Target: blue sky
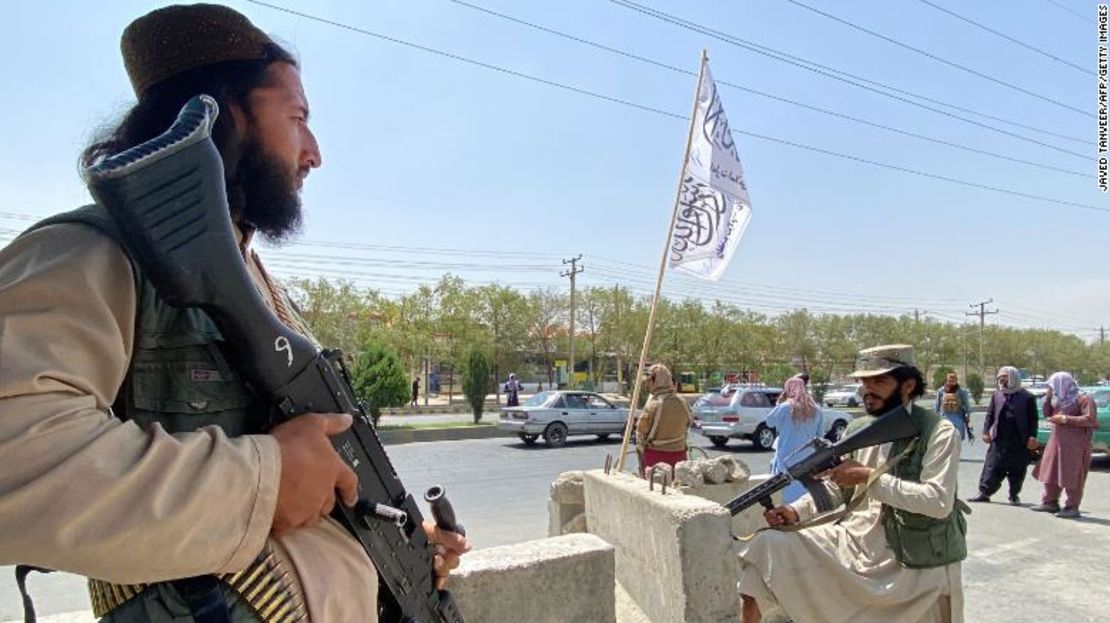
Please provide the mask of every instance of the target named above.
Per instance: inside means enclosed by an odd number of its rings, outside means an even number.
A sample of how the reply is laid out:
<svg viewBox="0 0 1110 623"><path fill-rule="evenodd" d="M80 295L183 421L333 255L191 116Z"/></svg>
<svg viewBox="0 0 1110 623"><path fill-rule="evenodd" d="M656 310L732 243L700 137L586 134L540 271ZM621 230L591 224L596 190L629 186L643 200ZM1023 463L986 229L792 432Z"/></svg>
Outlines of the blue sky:
<svg viewBox="0 0 1110 623"><path fill-rule="evenodd" d="M1080 158L916 108L657 20L605 0L532 1L473 0L472 4L694 72L703 47L717 79L934 138L1082 173L1081 177L989 157L882 131L722 86L721 93L732 128L943 176L1098 207L1108 212L1078 209L928 179L744 135L737 136L755 214L725 279L715 284L669 275L665 290L673 296L717 297L770 312L804 306L817 310L904 313L919 309L942 320L961 318L970 303L993 297L1002 312L991 321L1020 326L1054 326L1092 339L1110 319L1110 286L1103 245L1110 219L1110 199L1095 182L1096 78L1001 39L914 0L806 4L1085 112L1081 113L1042 101L863 34L784 0L637 2L750 41L929 97L1078 139L1070 140L958 113L1080 154ZM560 258L585 254L582 284L650 289L669 218L687 127L682 121L511 76L247 2L228 2L298 52L325 166L311 174L303 191L308 223L301 243L263 253L278 274L349 276L394 295L449 270L475 282L496 281L525 288L565 285ZM85 2L8 3L0 53L7 60L5 109L0 129L0 242L38 217L87 202L76 158L95 126L115 120L133 100L119 56L118 36L130 20L163 3L114 0L91 10ZM629 102L688 116L695 79L575 43L443 0L381 2L272 0L283 7ZM1043 0L971 3L933 2L1086 69L1096 70L1096 4L1061 0L1074 14Z"/></svg>

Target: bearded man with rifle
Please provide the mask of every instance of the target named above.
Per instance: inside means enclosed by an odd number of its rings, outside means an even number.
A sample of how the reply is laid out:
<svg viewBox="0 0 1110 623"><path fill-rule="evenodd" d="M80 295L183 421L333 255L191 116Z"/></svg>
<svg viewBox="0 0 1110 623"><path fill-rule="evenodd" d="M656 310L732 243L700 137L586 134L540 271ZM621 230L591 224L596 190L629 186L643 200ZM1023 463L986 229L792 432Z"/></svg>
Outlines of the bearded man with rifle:
<svg viewBox="0 0 1110 623"><path fill-rule="evenodd" d="M740 546L742 622L757 623L763 612L780 611L797 623L918 623L963 622L962 560L966 557L966 507L956 496L961 436L947 420L913 403L924 393L924 378L915 366L912 346L892 345L862 350L853 376L862 382L867 415L852 422L842 444L876 429L896 432L884 436L895 441L859 448L811 481L805 468L793 474L810 488L820 487L819 495L807 494L791 505L772 507L764 513L770 528L757 533ZM831 506L829 499L843 505L838 512L820 513ZM754 504L755 498L734 505ZM770 495L759 491L754 497Z"/></svg>
<svg viewBox="0 0 1110 623"><path fill-rule="evenodd" d="M119 124L87 149L82 159L96 204L43 220L0 252L0 564L20 563L87 575L95 614L110 622L378 621L462 622L443 581L468 546L439 487L428 492L436 522L426 522L397 477L346 378L339 354L317 348L293 307L250 248L255 234L281 241L296 232L301 220L299 191L308 173L322 164L296 59L242 15L224 6L200 4L162 8L132 22L122 37L123 60L138 101Z"/></svg>

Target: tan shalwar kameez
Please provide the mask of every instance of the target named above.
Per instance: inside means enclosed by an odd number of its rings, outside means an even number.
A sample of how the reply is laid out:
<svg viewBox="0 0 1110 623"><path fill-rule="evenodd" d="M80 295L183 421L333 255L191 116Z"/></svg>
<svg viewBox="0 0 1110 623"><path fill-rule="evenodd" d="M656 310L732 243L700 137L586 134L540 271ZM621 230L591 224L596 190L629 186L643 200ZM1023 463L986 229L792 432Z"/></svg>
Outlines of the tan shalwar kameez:
<svg viewBox="0 0 1110 623"><path fill-rule="evenodd" d="M764 613L781 609L797 623L962 623L963 604L961 562L924 570L901 567L887 543L881 519L882 503L936 518L947 518L955 503L961 439L951 423L943 419L935 429L924 456L921 482L909 482L885 473L874 482L861 505L838 523L821 525L797 532L763 531L741 547L740 593L755 597ZM852 458L874 469L887 459L890 444L858 451ZM803 522L818 513L811 496L807 494L792 505ZM840 490L829 482L835 499L840 499Z"/></svg>
<svg viewBox="0 0 1110 623"><path fill-rule="evenodd" d="M169 434L157 424L145 431L106 412L126 374L133 344L137 297L130 263L118 243L83 225L50 225L19 238L0 251L0 564L28 563L120 583L136 583L243 570L268 542L295 569L296 589L303 593L312 620L321 622L376 621L377 578L363 548L330 518L274 539L270 534L281 468L279 444L267 434L228 438L215 426L191 433ZM254 258L246 261L259 290L273 303Z"/></svg>

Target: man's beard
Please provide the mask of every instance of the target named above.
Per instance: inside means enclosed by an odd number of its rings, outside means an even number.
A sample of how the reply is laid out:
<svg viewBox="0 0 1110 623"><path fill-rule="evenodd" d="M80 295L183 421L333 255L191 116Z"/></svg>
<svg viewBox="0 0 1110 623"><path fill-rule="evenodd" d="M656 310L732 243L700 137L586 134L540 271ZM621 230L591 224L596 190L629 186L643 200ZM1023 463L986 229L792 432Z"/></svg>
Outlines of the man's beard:
<svg viewBox="0 0 1110 623"><path fill-rule="evenodd" d="M899 406L903 404L901 396L901 385L899 385L892 394L891 396L887 397L879 408L874 410L868 407L866 401L864 404L865 410L869 415L876 416L887 413Z"/></svg>
<svg viewBox="0 0 1110 623"><path fill-rule="evenodd" d="M234 179L228 181L228 196L231 212L241 226L252 228L264 236L267 241L279 243L287 240L300 232L302 224L301 204L294 174L284 167L279 159L266 153L258 142L252 138L246 138L241 146L241 157L235 170Z"/></svg>

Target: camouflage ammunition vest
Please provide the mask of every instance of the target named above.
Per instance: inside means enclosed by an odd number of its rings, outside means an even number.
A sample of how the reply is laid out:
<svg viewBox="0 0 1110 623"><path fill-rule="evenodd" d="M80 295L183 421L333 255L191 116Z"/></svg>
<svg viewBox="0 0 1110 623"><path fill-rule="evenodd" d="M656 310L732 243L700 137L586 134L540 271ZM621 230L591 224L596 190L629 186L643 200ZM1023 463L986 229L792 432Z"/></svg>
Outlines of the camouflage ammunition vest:
<svg viewBox="0 0 1110 623"><path fill-rule="evenodd" d="M954 491L956 505L945 519L938 519L900 509L884 504L882 508L882 521L887 541L899 562L907 568L925 568L941 566L965 559L967 555L966 540L967 523L963 516L965 507ZM893 476L907 481L920 482L922 468L929 441L942 417L915 405L910 411L910 416L923 432L913 450L891 472ZM888 455L892 457L897 456L907 448L912 439L894 441ZM852 422L845 434L849 434L869 423L874 418L864 417Z"/></svg>
<svg viewBox="0 0 1110 623"><path fill-rule="evenodd" d="M210 317L199 308L177 309L162 301L136 263L131 259L137 297L134 344L128 372L112 406L113 413L119 418L134 421L144 429L157 422L169 433L188 432L210 425L218 426L230 437L262 432L268 419L268 408L230 366L223 352L225 340ZM109 623L172 622L189 616L189 609L173 585L165 583L122 588L90 580L94 602L98 593L115 595L123 589L134 590L105 605L94 603L96 614ZM100 206L91 205L50 217L36 224L29 231L54 224L80 224L93 228L119 242L120 235L109 214ZM261 622L254 608L245 603L231 586L224 585L222 589L234 623Z"/></svg>

